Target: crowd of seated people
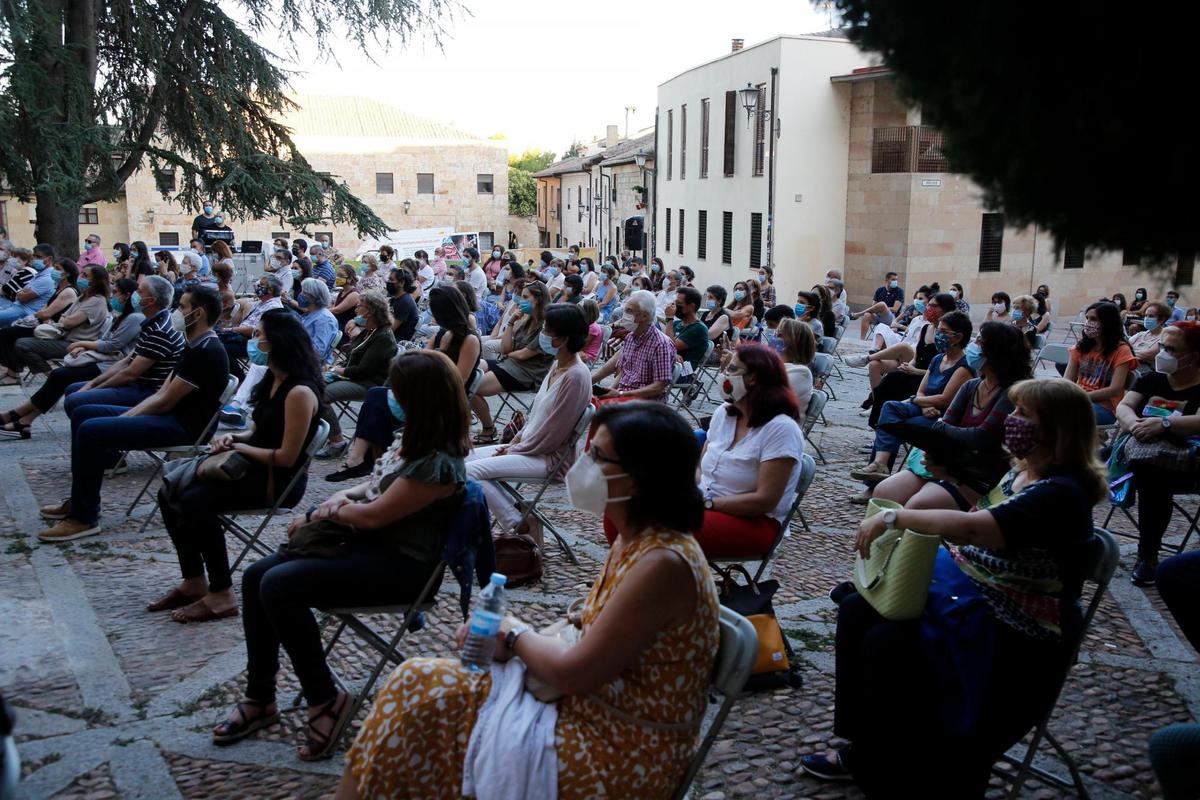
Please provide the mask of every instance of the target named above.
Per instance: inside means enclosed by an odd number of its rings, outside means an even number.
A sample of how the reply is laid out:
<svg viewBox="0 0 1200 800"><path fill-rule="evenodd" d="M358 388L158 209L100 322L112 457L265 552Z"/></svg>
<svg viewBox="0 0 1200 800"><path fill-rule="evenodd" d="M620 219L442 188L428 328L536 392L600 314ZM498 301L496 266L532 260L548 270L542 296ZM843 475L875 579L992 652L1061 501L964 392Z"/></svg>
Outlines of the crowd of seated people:
<svg viewBox="0 0 1200 800"><path fill-rule="evenodd" d="M525 533L544 546L536 518L497 484L547 478L563 480L574 508L593 515L611 545L582 610L587 636L569 646L505 619L496 660L519 656L528 672L565 695L557 706L558 792L565 796L663 796L674 788L696 744L692 725L703 717L717 644L717 599L708 561L757 559L771 552L796 497L805 450L805 414L820 383L816 361L849 320L861 317L871 352L847 364L866 368L871 389L869 463L850 474L868 487L849 502L892 501L902 508L862 523L855 544L863 555L885 527L907 527L947 539L964 586L978 594L991 657L971 685L972 718L921 713L933 697L955 706L962 686L943 680L948 664L927 665L912 628L884 619L855 591L838 594L835 733L850 744L803 760L804 769L823 779L855 778L867 790L981 796L991 763L1049 709L1072 634L1093 505L1104 497L1097 426L1113 426L1143 442L1200 434L1200 326L1140 289L1125 312L1110 300L1089 305L1062 378L1032 379L1034 352L1053 322L1047 286L1030 295L997 292L982 324L973 326L962 287L920 286L909 305L893 274L866 308L852 314L840 271L779 304L773 271L764 267L727 286L696 287L692 270L631 258L543 257L528 269L501 246L483 260L469 247L461 264L383 247L357 267L322 244L280 241L251 298L236 298L225 254L190 250L179 261L117 243L118 268L57 258L49 246L7 249L1 261L0 383L42 380L28 401L0 413L0 437L23 440L60 399L70 422L70 493L40 510L52 524L38 539L58 543L99 533L104 482L124 452L209 441L212 455L234 454L247 468L236 482L197 475L177 490L168 481L154 492L180 567L146 607L178 623L201 624L242 616L248 660L246 693L211 733L215 744L230 745L275 723L281 646L299 680L309 714L298 758L329 758L355 704L329 670L313 608L411 603L440 560L439 543L471 480L480 483L497 533ZM339 797L445 793L461 786L466 745L492 684L448 659L408 659L384 684L350 752ZM1157 562L1175 496L1200 489L1191 475L1134 464L1140 540L1134 583L1161 588L1181 620L1194 610L1194 565ZM322 420L331 431L318 457L343 459L326 480L348 484L291 521L283 550L246 566L237 595L220 515L242 509L298 506L307 489L308 451ZM672 384L713 369L716 404L695 429L672 406ZM897 425L926 428L969 456L969 470L921 452L896 465L903 441ZM522 394L526 412L502 443L496 398ZM339 541L335 553L305 548L314 525ZM932 748L947 759L936 775L908 768ZM590 405L597 412L583 442L576 442L577 423ZM342 428L350 403L357 404L353 436ZM670 727L650 733L636 721L648 717ZM219 406L231 378L239 385L232 402ZM904 693L873 691L899 679ZM436 686L438 704L420 701Z"/></svg>

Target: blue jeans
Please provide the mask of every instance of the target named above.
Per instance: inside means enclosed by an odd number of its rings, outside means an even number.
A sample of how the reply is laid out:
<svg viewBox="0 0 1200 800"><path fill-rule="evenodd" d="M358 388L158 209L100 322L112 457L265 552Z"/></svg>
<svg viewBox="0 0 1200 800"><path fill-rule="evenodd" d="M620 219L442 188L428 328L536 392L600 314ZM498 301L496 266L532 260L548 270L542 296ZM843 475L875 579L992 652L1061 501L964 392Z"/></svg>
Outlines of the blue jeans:
<svg viewBox="0 0 1200 800"><path fill-rule="evenodd" d="M121 406L127 409L136 406L155 392L146 387L134 385L80 391L84 381L67 386L64 402L64 410L68 417L72 416L76 409L87 405Z"/></svg>
<svg viewBox="0 0 1200 800"><path fill-rule="evenodd" d="M1200 595L1195 591L1200 584L1200 551L1191 550L1167 559L1159 565L1156 575L1156 584L1159 593L1184 634L1194 647L1200 650Z"/></svg>
<svg viewBox="0 0 1200 800"><path fill-rule="evenodd" d="M882 424L902 422L927 427L932 425L934 421L924 416L922 408L911 402L891 400L886 402L881 410L875 435L875 452L888 452L894 455L898 453L902 442L895 436L882 428Z"/></svg>
<svg viewBox="0 0 1200 800"><path fill-rule="evenodd" d="M7 328L14 322L19 319L29 316L30 312L20 305L10 303L10 305L0 311L0 329Z"/></svg>
<svg viewBox="0 0 1200 800"><path fill-rule="evenodd" d="M173 416L155 415L120 417L130 408L117 405L85 405L77 407L71 418L72 430L72 466L71 519L93 525L100 517L100 491L105 470L115 466L122 451L195 443L197 435L189 431Z"/></svg>
<svg viewBox="0 0 1200 800"><path fill-rule="evenodd" d="M1116 418L1114 414L1107 405L1098 403L1093 403L1093 407L1095 412L1097 425L1110 425L1116 423Z"/></svg>

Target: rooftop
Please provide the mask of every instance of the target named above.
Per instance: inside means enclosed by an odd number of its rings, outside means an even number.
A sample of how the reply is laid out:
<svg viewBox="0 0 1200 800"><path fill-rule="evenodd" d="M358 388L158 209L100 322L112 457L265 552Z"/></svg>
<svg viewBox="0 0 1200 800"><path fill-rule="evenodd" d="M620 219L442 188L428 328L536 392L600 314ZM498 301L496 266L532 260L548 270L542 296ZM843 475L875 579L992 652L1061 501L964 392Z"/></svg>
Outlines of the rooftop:
<svg viewBox="0 0 1200 800"><path fill-rule="evenodd" d="M592 156L578 156L561 160L550 165L546 168L538 172L534 173L533 177L538 178L552 177L575 172L582 172L586 171L584 165Z"/></svg>
<svg viewBox="0 0 1200 800"><path fill-rule="evenodd" d="M298 107L282 115L282 120L296 137L353 138L369 138L418 141L455 141L482 143L486 140L442 123L416 116L398 107L366 97L298 94L291 97Z"/></svg>
<svg viewBox="0 0 1200 800"><path fill-rule="evenodd" d="M803 34L781 34L735 51L727 52L684 70L658 84L662 86L690 72L710 65L729 58L735 57L761 47L786 40L795 41L808 41L834 43L841 45L851 45L843 30L837 29L831 29L825 31Z"/></svg>

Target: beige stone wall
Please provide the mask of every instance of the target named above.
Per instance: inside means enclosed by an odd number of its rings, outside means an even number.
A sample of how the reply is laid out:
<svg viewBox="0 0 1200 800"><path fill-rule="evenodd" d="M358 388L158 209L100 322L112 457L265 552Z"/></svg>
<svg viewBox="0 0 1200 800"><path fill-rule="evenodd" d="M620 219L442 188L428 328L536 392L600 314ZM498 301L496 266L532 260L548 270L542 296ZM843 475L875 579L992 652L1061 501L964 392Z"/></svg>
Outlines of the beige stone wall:
<svg viewBox="0 0 1200 800"><path fill-rule="evenodd" d="M123 198L114 203L99 203L88 207L97 209L99 224L81 224L79 230L80 248L85 237L92 234L99 234L106 252L110 252L113 243L130 241L125 202ZM11 239L20 246L30 247L35 244L34 231L35 208L33 204L21 204L13 197L8 196L1 198L4 205L4 216Z"/></svg>

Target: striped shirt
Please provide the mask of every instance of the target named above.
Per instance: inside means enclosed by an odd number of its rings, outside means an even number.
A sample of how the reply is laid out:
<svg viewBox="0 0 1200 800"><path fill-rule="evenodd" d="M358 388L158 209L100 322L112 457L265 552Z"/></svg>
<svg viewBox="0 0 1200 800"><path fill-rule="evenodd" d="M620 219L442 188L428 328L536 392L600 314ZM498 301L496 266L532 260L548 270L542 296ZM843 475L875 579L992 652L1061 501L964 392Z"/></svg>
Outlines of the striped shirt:
<svg viewBox="0 0 1200 800"><path fill-rule="evenodd" d="M170 311L162 310L143 322L132 352L133 357L144 357L154 362L137 380L137 384L155 391L160 388L174 370L185 346L185 337L172 326Z"/></svg>
<svg viewBox="0 0 1200 800"><path fill-rule="evenodd" d="M335 290L336 276L335 271L331 263L327 260L322 260L313 267L313 277L323 280L331 290Z"/></svg>

